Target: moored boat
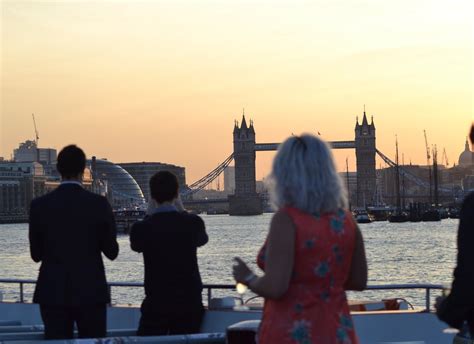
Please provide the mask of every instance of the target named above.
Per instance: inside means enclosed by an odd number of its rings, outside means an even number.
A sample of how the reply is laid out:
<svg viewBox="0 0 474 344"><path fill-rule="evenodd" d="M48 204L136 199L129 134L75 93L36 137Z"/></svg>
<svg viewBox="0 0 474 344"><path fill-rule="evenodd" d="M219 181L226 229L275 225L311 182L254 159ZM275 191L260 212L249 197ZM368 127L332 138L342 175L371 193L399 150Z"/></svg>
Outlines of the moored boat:
<svg viewBox="0 0 474 344"><path fill-rule="evenodd" d="M441 220L441 216L440 212L436 209L432 209L425 211L422 215L422 221L428 222L429 221L439 221Z"/></svg>
<svg viewBox="0 0 474 344"><path fill-rule="evenodd" d="M367 207L368 212L372 217L374 221L387 221L392 209L388 206L375 206L371 207Z"/></svg>
<svg viewBox="0 0 474 344"><path fill-rule="evenodd" d="M355 218L357 223L369 223L373 222L373 218L370 214L365 211L360 211L355 214Z"/></svg>
<svg viewBox="0 0 474 344"><path fill-rule="evenodd" d="M143 220L146 214L145 210L131 209L124 209L122 210L116 210L113 212L117 228L117 232L126 234L130 232L132 225L139 220Z"/></svg>
<svg viewBox="0 0 474 344"><path fill-rule="evenodd" d="M404 212L398 211L393 212L388 218L388 220L389 222L398 223L408 222L409 220L409 216Z"/></svg>

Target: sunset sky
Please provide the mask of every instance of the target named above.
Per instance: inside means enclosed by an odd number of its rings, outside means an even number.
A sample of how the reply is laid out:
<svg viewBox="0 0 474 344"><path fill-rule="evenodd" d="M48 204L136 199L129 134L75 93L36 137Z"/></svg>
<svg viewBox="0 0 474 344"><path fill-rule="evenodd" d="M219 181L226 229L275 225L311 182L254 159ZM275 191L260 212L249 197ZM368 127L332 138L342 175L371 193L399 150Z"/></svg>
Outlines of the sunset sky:
<svg viewBox="0 0 474 344"><path fill-rule="evenodd" d="M258 142L280 142L293 133L318 132L327 140L353 140L356 115L361 119L364 103L369 117L373 115L377 131L377 147L388 156L395 157L395 134L406 163L426 164L423 130L427 131L429 144L437 144L440 154L445 147L450 163L457 162L474 116L473 99L474 2L470 0L309 0L264 0L74 1L41 1L1 0L1 85L0 156L8 158L21 141L35 138L31 114L35 113L42 147L60 148L68 143L77 143L90 156L104 157L114 162L157 161L186 166L188 184L211 171L232 152L232 131L235 119L241 120L243 107L247 118L253 118ZM268 172L273 153L257 154L257 177L261 180ZM355 162L354 150L334 152L342 171L347 156L352 169Z"/></svg>

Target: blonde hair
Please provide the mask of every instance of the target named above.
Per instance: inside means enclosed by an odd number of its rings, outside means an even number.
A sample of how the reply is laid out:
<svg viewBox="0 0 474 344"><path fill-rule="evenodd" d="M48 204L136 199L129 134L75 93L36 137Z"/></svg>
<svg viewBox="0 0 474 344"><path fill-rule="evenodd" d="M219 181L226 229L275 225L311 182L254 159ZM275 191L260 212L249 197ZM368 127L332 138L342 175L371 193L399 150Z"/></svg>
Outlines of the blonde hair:
<svg viewBox="0 0 474 344"><path fill-rule="evenodd" d="M347 192L336 169L332 153L328 144L320 138L310 134L305 134L301 136L293 136L288 138L279 146L278 151L274 159L272 171L269 177L269 184L272 201L277 208L281 208L285 206L292 206L309 213L317 214L337 211L342 208L347 208Z"/></svg>

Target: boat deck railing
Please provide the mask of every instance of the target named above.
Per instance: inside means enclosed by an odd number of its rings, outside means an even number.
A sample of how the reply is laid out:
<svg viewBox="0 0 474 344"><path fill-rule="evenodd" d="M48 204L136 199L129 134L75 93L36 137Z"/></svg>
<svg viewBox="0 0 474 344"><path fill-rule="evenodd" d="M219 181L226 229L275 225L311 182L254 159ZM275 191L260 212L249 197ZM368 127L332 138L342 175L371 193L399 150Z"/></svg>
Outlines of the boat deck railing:
<svg viewBox="0 0 474 344"><path fill-rule="evenodd" d="M425 311L431 311L431 290L441 290L445 287L440 284L383 284L381 285L371 285L367 286L366 290L376 291L377 290L424 290L425 306ZM0 284L17 284L19 287L19 302L24 303L25 301L25 296L24 285L32 285L36 284L36 280L28 279L0 279ZM213 296L213 290L235 290L235 284L204 284L203 287L207 293L207 304L209 304ZM143 288L144 284L140 282L108 282L109 291L112 295L112 288L122 287L123 288Z"/></svg>

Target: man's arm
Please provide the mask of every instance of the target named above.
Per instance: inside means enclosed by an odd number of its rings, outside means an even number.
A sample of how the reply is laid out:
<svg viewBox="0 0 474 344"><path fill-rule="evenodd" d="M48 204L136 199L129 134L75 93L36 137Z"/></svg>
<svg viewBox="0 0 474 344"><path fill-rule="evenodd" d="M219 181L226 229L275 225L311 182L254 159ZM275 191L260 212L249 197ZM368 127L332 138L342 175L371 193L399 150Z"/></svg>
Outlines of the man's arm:
<svg viewBox="0 0 474 344"><path fill-rule="evenodd" d="M131 249L136 252L140 253L144 251L145 242L144 233L142 229L142 225L140 221L133 224L130 233L130 241Z"/></svg>
<svg viewBox="0 0 474 344"><path fill-rule="evenodd" d="M197 229L196 234L196 243L197 247L200 247L205 245L208 241L208 236L205 229L205 225L203 220L198 216L196 216L197 220L196 221L196 225Z"/></svg>
<svg viewBox="0 0 474 344"><path fill-rule="evenodd" d="M39 216L36 202L33 200L30 205L29 222L29 232L30 252L32 259L36 262L40 262L43 256L42 249L42 238L39 219L38 214Z"/></svg>
<svg viewBox="0 0 474 344"><path fill-rule="evenodd" d="M105 220L104 227L104 231L101 244L101 249L105 256L111 260L113 260L117 257L119 252L119 248L118 243L116 237L117 236L116 231L116 226L114 217L112 209L108 201L104 198L103 200L104 204Z"/></svg>

